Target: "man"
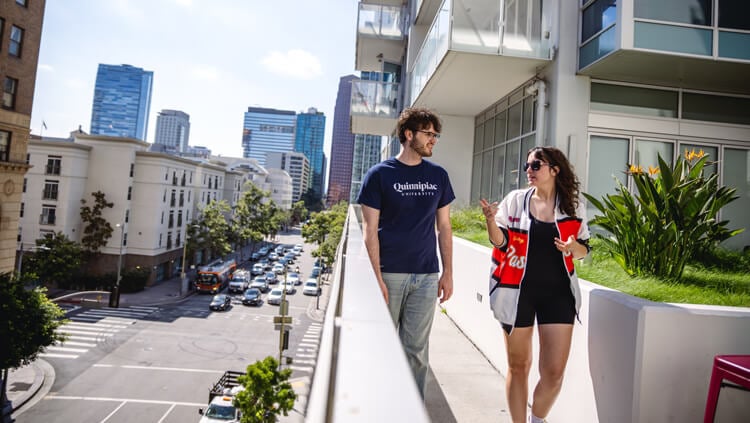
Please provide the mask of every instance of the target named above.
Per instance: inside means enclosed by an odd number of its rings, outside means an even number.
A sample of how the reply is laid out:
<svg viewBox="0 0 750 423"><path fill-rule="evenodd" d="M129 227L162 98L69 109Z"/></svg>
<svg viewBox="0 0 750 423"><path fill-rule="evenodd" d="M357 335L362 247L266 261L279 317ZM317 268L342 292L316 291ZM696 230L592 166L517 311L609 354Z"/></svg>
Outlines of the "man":
<svg viewBox="0 0 750 423"><path fill-rule="evenodd" d="M398 333L419 390L423 398L428 364L429 337L437 297L441 303L451 298L453 290L452 267L452 233L449 216L449 205L455 198L447 172L441 167L422 158L432 157L432 149L440 136L441 122L434 113L421 107L403 110L399 118L398 129L401 151L397 156L373 166L365 176L357 202L361 204L365 243L374 272ZM437 242L444 271L440 275L436 247Z"/></svg>

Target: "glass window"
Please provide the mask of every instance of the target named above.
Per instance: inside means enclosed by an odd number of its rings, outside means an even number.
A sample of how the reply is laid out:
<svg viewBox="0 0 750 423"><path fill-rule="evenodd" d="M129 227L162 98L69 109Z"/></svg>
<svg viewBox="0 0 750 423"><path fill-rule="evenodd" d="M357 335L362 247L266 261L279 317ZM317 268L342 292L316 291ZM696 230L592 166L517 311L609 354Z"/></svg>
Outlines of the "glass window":
<svg viewBox="0 0 750 423"><path fill-rule="evenodd" d="M42 209L42 213L40 217L40 224L49 225L55 225L56 210L55 206L43 205Z"/></svg>
<svg viewBox="0 0 750 423"><path fill-rule="evenodd" d="M44 189L43 194L43 200L58 200L58 188L59 184L58 181L54 181L46 180Z"/></svg>
<svg viewBox="0 0 750 423"><path fill-rule="evenodd" d="M484 127L484 136L483 147L486 151L486 149L492 148L494 141L494 119L490 118L485 122Z"/></svg>
<svg viewBox="0 0 750 423"><path fill-rule="evenodd" d="M473 204L479 201L479 197L481 178L481 154L477 154L473 156L472 171L471 194L471 200Z"/></svg>
<svg viewBox="0 0 750 423"><path fill-rule="evenodd" d="M490 187L493 171L492 166L493 162L492 157L493 152L491 150L486 152L482 156L482 171L481 180L480 197L486 199L490 197Z"/></svg>
<svg viewBox="0 0 750 423"><path fill-rule="evenodd" d="M484 131L483 128L483 124L482 124L475 126L474 145L474 153L478 153L482 150L483 144L483 135Z"/></svg>
<svg viewBox="0 0 750 423"><path fill-rule="evenodd" d="M591 83L591 109L601 111L634 114L638 115L676 118L678 107L678 93L674 91L668 91L637 87Z"/></svg>
<svg viewBox="0 0 750 423"><path fill-rule="evenodd" d="M659 166L658 157L660 156L667 164L671 166L673 162L674 152L674 144L671 142L647 140L640 139L635 141L634 161L632 164L641 166L644 171L648 171L649 166L656 168Z"/></svg>
<svg viewBox="0 0 750 423"><path fill-rule="evenodd" d="M9 54L13 56L20 57L22 48L23 36L24 30L12 24L10 33Z"/></svg>
<svg viewBox="0 0 750 423"><path fill-rule="evenodd" d="M735 188L739 198L726 206L721 211L721 220L729 220L729 228L732 229L750 227L750 214L747 212L750 208L750 150L744 149L726 147L724 150L724 156L722 169L723 175L723 185ZM739 249L741 250L750 246L750 231L747 230L731 238L724 242L727 247Z"/></svg>
<svg viewBox="0 0 750 423"><path fill-rule="evenodd" d="M7 131L0 130L0 161L5 161L5 162L9 161L10 157L10 149L11 133Z"/></svg>
<svg viewBox="0 0 750 423"><path fill-rule="evenodd" d="M517 137L521 135L522 125L522 101L514 105L509 109L508 114L508 139L512 139Z"/></svg>
<svg viewBox="0 0 750 423"><path fill-rule="evenodd" d="M719 50L718 55L721 57L746 60L750 60L750 33L741 33L735 32L719 31Z"/></svg>
<svg viewBox="0 0 750 423"><path fill-rule="evenodd" d="M498 114L495 118L495 129L494 133L495 137L495 145L500 145L506 141L507 114L504 110L502 113Z"/></svg>
<svg viewBox="0 0 750 423"><path fill-rule="evenodd" d="M607 194L614 194L617 186L616 179L623 184L627 184L626 174L628 159L629 139L604 136L592 135L590 140L589 157L589 164L587 180L587 188L585 192L599 200ZM592 218L598 211L591 203L587 203L587 217Z"/></svg>
<svg viewBox="0 0 750 423"><path fill-rule="evenodd" d="M750 30L750 19L747 18L750 14L750 3L746 0L721 0L718 4L718 24L720 28L727 28L745 30Z"/></svg>
<svg viewBox="0 0 750 423"><path fill-rule="evenodd" d="M8 109L15 109L15 103L18 86L18 80L10 77L6 77L4 81L3 88L2 107Z"/></svg>
<svg viewBox="0 0 750 423"><path fill-rule="evenodd" d="M61 157L49 156L45 170L47 175L61 175Z"/></svg>
<svg viewBox="0 0 750 423"><path fill-rule="evenodd" d="M584 42L602 30L608 27L616 22L616 0L597 0L584 9L582 16L582 28L581 41Z"/></svg>
<svg viewBox="0 0 750 423"><path fill-rule="evenodd" d="M583 68L612 52L615 48L616 39L615 38L615 27L612 27L605 31L598 36L592 39L580 48L579 55L579 68Z"/></svg>
<svg viewBox="0 0 750 423"><path fill-rule="evenodd" d="M504 177L505 146L500 146L494 149L493 162L493 170L490 199L487 200L494 201L500 201L503 195Z"/></svg>
<svg viewBox="0 0 750 423"><path fill-rule="evenodd" d="M686 119L695 120L743 124L747 125L750 124L750 98L746 98L722 96L692 93L683 93L683 97L682 118Z"/></svg>
<svg viewBox="0 0 750 423"><path fill-rule="evenodd" d="M525 162L528 155L528 151L537 146L535 133L525 137L521 140L520 155L520 161ZM519 176L522 178L524 176Z"/></svg>
<svg viewBox="0 0 750 423"><path fill-rule="evenodd" d="M635 22L634 46L640 48L665 51L708 56L712 55L712 30L695 28L681 27L643 22Z"/></svg>
<svg viewBox="0 0 750 423"><path fill-rule="evenodd" d="M506 196L511 191L518 188L518 179L520 163L519 155L520 141L517 141L506 144L506 153L504 171L504 183L503 192Z"/></svg>
<svg viewBox="0 0 750 423"><path fill-rule="evenodd" d="M27 0L16 0L16 3L19 5L26 7L27 5Z"/></svg>
<svg viewBox="0 0 750 423"><path fill-rule="evenodd" d="M523 100L523 114L522 129L522 133L527 134L535 129L535 108L536 102L533 97L529 96Z"/></svg>
<svg viewBox="0 0 750 423"><path fill-rule="evenodd" d="M639 18L699 25L712 25L712 0L660 0L656 1L652 0L635 0L634 9L634 17Z"/></svg>
<svg viewBox="0 0 750 423"><path fill-rule="evenodd" d="M704 177L708 177L718 171L718 147L714 146L680 143L679 153L684 159L686 152L694 151L698 152L702 150L709 157L708 161L704 167Z"/></svg>
<svg viewBox="0 0 750 423"><path fill-rule="evenodd" d="M2 39L4 27L5 21L1 16L0 18L0 39ZM2 49L2 43L0 43L0 52Z"/></svg>

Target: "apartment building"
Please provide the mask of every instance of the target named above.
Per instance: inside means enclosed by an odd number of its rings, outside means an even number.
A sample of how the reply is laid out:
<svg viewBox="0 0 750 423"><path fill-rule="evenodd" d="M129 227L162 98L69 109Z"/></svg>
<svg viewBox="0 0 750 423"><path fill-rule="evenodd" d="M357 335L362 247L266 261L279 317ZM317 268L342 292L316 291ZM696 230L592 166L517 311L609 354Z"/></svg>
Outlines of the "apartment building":
<svg viewBox="0 0 750 423"><path fill-rule="evenodd" d="M115 271L122 243L123 265L126 269L138 266L152 269L151 283L174 276L181 262L187 227L210 201L226 199L232 206L239 198L245 181L250 180L249 172L228 170L224 162L204 160L197 161L166 154L149 151L149 144L136 139L85 134L75 131L68 139L32 137L29 147L29 162L31 168L23 182L24 191L20 209L20 228L17 241L27 249L47 233L61 232L74 241L81 242L83 223L80 217L81 200L85 199L88 205L93 205L92 192L104 191L106 200L113 203L113 207L103 210L103 216L115 229L107 245L101 249L101 257L94 267L101 272ZM201 261L210 258L197 251L195 259Z"/></svg>
<svg viewBox="0 0 750 423"><path fill-rule="evenodd" d="M20 247L18 243L18 228L24 176L29 167L27 160L27 149L31 123L31 117L45 5L45 0L32 1L20 0L0 0L0 76L2 91L0 105L0 273L11 272L15 269L16 250Z"/></svg>
<svg viewBox="0 0 750 423"><path fill-rule="evenodd" d="M266 154L266 167L269 169L280 169L286 171L292 179L292 202L299 201L304 193L311 187L312 183L310 162L305 154L300 152L270 152Z"/></svg>
<svg viewBox="0 0 750 423"><path fill-rule="evenodd" d="M747 228L750 219L750 115L750 23L747 3L741 0L658 1L654 0L582 0L575 3L550 0L360 0L356 42L356 69L382 73L401 69L400 83L388 81L353 81L351 103L351 132L391 135L400 107L394 105L430 107L442 117L444 130L432 159L448 169L459 205L476 204L481 197L499 201L508 191L526 185L521 167L529 148L538 145L556 146L568 155L582 181L582 190L596 196L614 192L617 180L630 185L625 173L628 165L656 166L658 154L671 163L688 149L704 150L715 162L712 171L719 174L719 183L736 188L739 199L721 210L721 218L729 220L731 228ZM732 249L750 246L750 230L725 242Z"/></svg>

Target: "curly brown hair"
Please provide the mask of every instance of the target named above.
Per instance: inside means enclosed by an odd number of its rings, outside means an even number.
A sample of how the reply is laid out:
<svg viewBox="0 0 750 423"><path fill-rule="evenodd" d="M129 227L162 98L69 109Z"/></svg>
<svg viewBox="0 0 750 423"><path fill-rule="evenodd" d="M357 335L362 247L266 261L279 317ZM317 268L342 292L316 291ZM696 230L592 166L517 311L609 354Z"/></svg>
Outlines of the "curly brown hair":
<svg viewBox="0 0 750 423"><path fill-rule="evenodd" d="M435 132L440 133L441 131L441 121L437 115L429 109L423 108L406 108L401 113L398 120L398 134L401 145L406 141L405 130L409 129L413 132L427 129L432 124Z"/></svg>
<svg viewBox="0 0 750 423"><path fill-rule="evenodd" d="M575 173L572 165L562 151L554 147L542 146L544 147L534 147L529 150L527 154L533 154L534 158L541 160L556 168L557 172L555 179L555 187L559 200L559 210L564 213L570 216L576 216L576 212L579 202L579 195L580 183Z"/></svg>

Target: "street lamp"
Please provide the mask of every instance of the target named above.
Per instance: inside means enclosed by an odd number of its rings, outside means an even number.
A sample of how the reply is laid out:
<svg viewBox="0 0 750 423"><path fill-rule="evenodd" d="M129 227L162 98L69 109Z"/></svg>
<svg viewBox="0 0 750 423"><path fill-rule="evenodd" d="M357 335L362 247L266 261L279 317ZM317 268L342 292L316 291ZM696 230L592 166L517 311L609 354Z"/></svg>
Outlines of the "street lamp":
<svg viewBox="0 0 750 423"><path fill-rule="evenodd" d="M119 308L120 292L120 282L121 276L122 258L122 254L124 238L124 223L119 223L114 226L119 227L121 232L119 250L116 282L112 292L109 298L109 307L114 308Z"/></svg>
<svg viewBox="0 0 750 423"><path fill-rule="evenodd" d="M181 298L187 290L186 264L186 256L187 246L189 238L188 234L186 232L183 247L183 252L181 270L181 281L179 294Z"/></svg>

